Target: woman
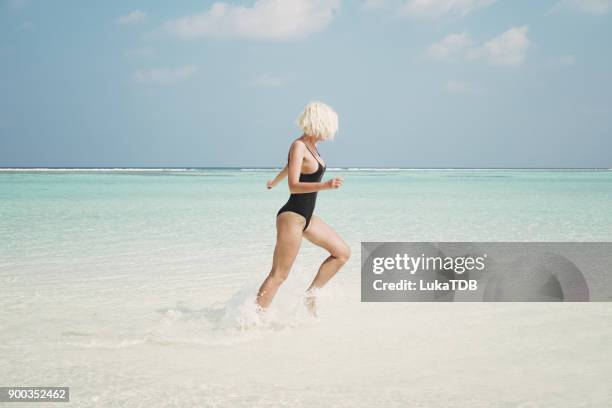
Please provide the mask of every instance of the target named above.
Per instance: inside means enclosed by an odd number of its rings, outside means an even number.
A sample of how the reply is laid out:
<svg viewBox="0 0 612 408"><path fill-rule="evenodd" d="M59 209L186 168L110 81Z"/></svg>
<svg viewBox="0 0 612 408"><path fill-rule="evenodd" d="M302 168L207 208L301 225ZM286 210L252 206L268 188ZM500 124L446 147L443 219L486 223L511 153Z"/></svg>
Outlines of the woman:
<svg viewBox="0 0 612 408"><path fill-rule="evenodd" d="M331 253L323 262L306 293L305 303L312 314L316 316L315 290L324 286L350 258L350 249L338 234L318 217L313 214L318 191L339 188L344 180L340 177L333 178L325 182L321 182L326 167L316 147L317 142L333 139L338 129L338 116L329 106L320 102L310 102L298 118L298 125L303 131L303 135L293 142L289 150L288 163L278 175L267 183L267 187L272 188L287 176L291 195L286 204L279 210L276 220L277 238L271 271L261 286L257 296L257 303L263 310L269 306L279 287L287 277L301 245L302 236Z"/></svg>

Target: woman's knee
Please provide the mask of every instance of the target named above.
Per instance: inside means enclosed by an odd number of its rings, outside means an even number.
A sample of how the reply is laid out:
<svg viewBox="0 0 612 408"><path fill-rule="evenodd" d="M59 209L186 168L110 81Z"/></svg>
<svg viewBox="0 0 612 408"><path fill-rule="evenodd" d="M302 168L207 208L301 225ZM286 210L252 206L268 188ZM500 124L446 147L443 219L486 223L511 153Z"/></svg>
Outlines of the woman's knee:
<svg viewBox="0 0 612 408"><path fill-rule="evenodd" d="M349 259L351 255L351 251L349 246L345 244L344 244L338 248L332 255L339 261L343 264L347 262Z"/></svg>

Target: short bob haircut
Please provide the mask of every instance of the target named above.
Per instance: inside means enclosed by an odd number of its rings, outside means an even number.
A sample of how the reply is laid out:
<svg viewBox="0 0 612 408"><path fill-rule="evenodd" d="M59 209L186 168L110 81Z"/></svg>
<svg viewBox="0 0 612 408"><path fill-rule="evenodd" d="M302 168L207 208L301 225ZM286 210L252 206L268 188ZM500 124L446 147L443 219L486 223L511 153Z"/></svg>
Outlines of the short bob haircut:
<svg viewBox="0 0 612 408"><path fill-rule="evenodd" d="M338 115L330 106L318 101L313 101L307 105L297 119L297 125L303 130L305 135L316 137L319 141L333 140L338 130Z"/></svg>

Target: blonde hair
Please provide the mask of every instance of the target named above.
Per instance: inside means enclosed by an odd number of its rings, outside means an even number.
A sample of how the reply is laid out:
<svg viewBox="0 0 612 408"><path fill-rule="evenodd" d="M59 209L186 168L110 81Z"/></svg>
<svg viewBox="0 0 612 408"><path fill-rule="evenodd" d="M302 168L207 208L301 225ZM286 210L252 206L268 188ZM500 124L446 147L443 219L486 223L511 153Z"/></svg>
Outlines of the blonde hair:
<svg viewBox="0 0 612 408"><path fill-rule="evenodd" d="M338 130L338 115L331 107L321 102L313 101L307 105L297 119L297 125L305 132L303 133L309 136L314 136L319 140L333 140Z"/></svg>

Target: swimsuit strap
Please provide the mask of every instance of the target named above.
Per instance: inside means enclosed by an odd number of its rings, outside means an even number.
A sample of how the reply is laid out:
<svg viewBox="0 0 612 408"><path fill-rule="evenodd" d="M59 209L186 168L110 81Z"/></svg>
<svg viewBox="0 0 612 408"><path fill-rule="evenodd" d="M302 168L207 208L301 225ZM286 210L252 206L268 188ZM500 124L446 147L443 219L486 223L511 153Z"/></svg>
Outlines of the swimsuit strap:
<svg viewBox="0 0 612 408"><path fill-rule="evenodd" d="M315 159L319 165L321 165L320 161L317 158L307 145L304 143L305 146L311 154ZM315 145L315 150L316 150L318 155L320 156L319 151L318 153L318 148L317 150Z"/></svg>
<svg viewBox="0 0 612 408"><path fill-rule="evenodd" d="M307 149L315 159L320 166L321 164L320 162L314 154L308 147L304 142L302 142L305 146ZM289 163L290 157L290 152L289 150L288 155L287 163ZM320 154L315 145L315 150L316 150L318 155L320 156Z"/></svg>

